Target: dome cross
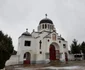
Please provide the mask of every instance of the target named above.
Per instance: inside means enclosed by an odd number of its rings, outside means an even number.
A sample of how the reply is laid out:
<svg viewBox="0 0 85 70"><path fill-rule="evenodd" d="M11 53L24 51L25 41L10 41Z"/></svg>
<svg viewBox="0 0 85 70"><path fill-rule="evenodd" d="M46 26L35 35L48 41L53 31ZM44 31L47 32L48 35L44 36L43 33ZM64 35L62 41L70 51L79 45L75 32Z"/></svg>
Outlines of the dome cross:
<svg viewBox="0 0 85 70"><path fill-rule="evenodd" d="M26 28L26 32L28 32L28 28Z"/></svg>
<svg viewBox="0 0 85 70"><path fill-rule="evenodd" d="M47 18L47 14L45 14L46 19Z"/></svg>

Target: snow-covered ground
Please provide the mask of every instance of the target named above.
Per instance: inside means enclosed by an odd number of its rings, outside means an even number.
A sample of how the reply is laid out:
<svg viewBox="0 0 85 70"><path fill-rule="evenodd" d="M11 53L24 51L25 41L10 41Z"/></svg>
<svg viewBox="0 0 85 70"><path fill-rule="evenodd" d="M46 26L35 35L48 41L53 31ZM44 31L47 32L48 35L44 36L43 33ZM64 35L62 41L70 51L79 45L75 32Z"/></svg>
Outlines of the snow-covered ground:
<svg viewBox="0 0 85 70"><path fill-rule="evenodd" d="M77 66L73 66L63 67L59 67L49 66L51 67L46 67L41 69L46 69L59 70L83 70L84 68Z"/></svg>
<svg viewBox="0 0 85 70"><path fill-rule="evenodd" d="M63 67L59 67L49 66L49 67L37 68L15 68L15 70L85 70L85 68L84 67L74 66Z"/></svg>
<svg viewBox="0 0 85 70"><path fill-rule="evenodd" d="M85 60L81 61L69 61L68 63L64 63L56 64L57 63L53 64L41 64L27 65L15 65L11 66L13 65L5 67L6 69L7 70L85 70Z"/></svg>

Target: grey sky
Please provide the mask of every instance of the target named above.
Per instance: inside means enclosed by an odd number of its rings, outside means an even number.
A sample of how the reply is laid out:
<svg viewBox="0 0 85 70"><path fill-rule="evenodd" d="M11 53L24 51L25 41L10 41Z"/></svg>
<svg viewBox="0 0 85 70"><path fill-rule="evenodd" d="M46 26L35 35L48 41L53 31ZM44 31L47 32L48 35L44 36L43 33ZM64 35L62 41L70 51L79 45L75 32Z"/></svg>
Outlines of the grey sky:
<svg viewBox="0 0 85 70"><path fill-rule="evenodd" d="M63 37L68 41L69 45L70 45L73 39L75 38L80 42L85 41L85 30L84 32L85 28L85 0L0 0L0 30L2 30L6 35L6 33L12 37L14 46L15 46L15 49L17 49L18 43L18 37L24 32L27 27L28 29L29 30L27 31L32 32L33 29L37 30L37 26L38 26L40 20L45 17L45 13L49 14L48 15L48 19L49 18L53 21L55 26L58 33L62 35L62 37Z"/></svg>

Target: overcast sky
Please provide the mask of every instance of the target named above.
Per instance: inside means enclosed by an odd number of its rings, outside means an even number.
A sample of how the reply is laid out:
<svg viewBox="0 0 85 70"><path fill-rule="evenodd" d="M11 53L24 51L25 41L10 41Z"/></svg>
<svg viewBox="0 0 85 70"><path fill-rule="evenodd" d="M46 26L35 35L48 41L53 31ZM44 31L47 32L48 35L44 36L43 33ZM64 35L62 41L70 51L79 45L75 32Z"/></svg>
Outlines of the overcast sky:
<svg viewBox="0 0 85 70"><path fill-rule="evenodd" d="M39 24L40 20L44 18L46 13L48 14L48 18L50 18L53 22L59 35L61 34L63 38L64 37L67 40L69 45L70 45L73 39L76 38L79 42L80 44L83 41L85 41L85 0L0 0L0 30L1 30L6 34L10 35L11 36L13 40L13 44L16 50L17 50L18 42L18 38L22 33L26 31L26 28L28 28L28 31L31 33L34 28L37 32L37 27Z"/></svg>

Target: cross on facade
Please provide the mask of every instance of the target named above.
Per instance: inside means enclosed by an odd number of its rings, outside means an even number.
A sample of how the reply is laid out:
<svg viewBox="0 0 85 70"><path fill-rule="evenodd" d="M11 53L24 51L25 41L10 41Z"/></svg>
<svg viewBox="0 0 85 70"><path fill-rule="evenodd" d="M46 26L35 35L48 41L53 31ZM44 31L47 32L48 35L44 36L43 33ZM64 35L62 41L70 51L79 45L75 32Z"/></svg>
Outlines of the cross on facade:
<svg viewBox="0 0 85 70"><path fill-rule="evenodd" d="M40 43L40 50L41 48L41 43L42 45L41 39L39 43Z"/></svg>

